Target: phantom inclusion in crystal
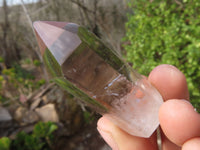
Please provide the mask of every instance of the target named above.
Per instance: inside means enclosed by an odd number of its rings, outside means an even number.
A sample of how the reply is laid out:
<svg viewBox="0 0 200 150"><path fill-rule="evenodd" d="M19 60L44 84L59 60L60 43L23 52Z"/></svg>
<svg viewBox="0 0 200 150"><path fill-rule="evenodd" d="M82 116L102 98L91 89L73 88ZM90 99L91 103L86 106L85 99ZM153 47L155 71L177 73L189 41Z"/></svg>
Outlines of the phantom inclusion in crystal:
<svg viewBox="0 0 200 150"><path fill-rule="evenodd" d="M51 76L52 81L53 81L73 95L77 97L99 113L105 116L123 130L132 135L143 137L149 137L155 131L159 124L158 113L160 107L163 102L162 98L158 91L142 76L135 71L125 62L122 59L117 53L108 47L96 36L85 28L73 23L45 21L36 21L33 25L44 62Z"/></svg>

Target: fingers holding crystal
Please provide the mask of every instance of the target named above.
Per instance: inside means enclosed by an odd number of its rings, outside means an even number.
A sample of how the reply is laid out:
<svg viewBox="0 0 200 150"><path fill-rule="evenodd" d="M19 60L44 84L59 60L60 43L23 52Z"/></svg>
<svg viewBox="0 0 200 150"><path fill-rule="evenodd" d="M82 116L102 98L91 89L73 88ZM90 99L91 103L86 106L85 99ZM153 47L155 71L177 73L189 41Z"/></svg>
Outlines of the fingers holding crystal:
<svg viewBox="0 0 200 150"><path fill-rule="evenodd" d="M180 99L184 99L189 100L189 94L186 79L183 73L176 68L176 67L169 65L162 65L158 66L154 69L153 69L148 78L149 81L155 86L162 96L164 100L165 101L169 99L174 99L172 98Z"/></svg>
<svg viewBox="0 0 200 150"><path fill-rule="evenodd" d="M186 79L183 73L179 71L176 67L169 65L164 65L166 64L158 66L154 69L153 69L148 78L148 79L157 89L161 94L165 102L166 101L170 99L175 98L190 100L189 99L189 94L187 86ZM177 150L181 148L175 144L168 139L164 134L160 134L162 135L162 146L163 150ZM162 121L161 120L163 116L161 114L160 117L161 127L164 123L165 126L165 120L166 121L171 118L169 118ZM171 111L166 109L166 113L168 113L167 111ZM171 129L169 128L168 128L169 130Z"/></svg>
<svg viewBox="0 0 200 150"><path fill-rule="evenodd" d="M98 131L113 150L146 150L148 147L148 150L157 150L156 135L154 134L149 138L145 138L133 136L122 130L116 126L104 116L103 117L99 119L97 126Z"/></svg>
<svg viewBox="0 0 200 150"><path fill-rule="evenodd" d="M183 143L192 138L200 136L200 115L196 112L191 104L187 101L183 100L173 99L174 100L169 100L166 102L161 106L159 114L160 124L163 131L168 138L176 144L181 146Z"/></svg>
<svg viewBox="0 0 200 150"><path fill-rule="evenodd" d="M194 111L194 109L190 103L181 99L184 99L189 100L189 94L185 76L178 69L173 66L169 65L161 65L157 67L150 73L148 80L149 79L152 84L158 89L166 102L161 106L159 114L159 118L161 127L163 131L166 136L167 137L163 136L163 145L165 145L164 149L168 149L171 143L169 141L167 145L164 141L168 138L174 143L180 146L186 141L190 139L191 138L200 136L200 115ZM178 148L175 144L172 149ZM172 99L174 100L169 100Z"/></svg>

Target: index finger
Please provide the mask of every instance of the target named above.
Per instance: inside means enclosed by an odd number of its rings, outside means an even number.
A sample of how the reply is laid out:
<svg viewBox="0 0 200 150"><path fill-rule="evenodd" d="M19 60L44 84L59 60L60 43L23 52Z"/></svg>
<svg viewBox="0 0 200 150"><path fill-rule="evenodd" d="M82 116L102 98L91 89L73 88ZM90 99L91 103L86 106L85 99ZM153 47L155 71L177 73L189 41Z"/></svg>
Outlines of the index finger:
<svg viewBox="0 0 200 150"><path fill-rule="evenodd" d="M186 79L183 73L176 68L176 67L169 65L161 65L152 70L152 71L149 76L148 79L157 89L163 97L164 101L166 101L170 99L184 99L189 100L189 94ZM180 149L180 147L171 142L163 133L162 135L162 144L163 150L171 150ZM171 113L169 112L173 110L168 110L166 113ZM165 124L167 122L160 122Z"/></svg>
<svg viewBox="0 0 200 150"><path fill-rule="evenodd" d="M165 64L163 65L158 66L154 69L153 69L148 78L148 79L156 88L160 93L165 101L169 99L184 99L189 100L189 94L186 79L183 73L180 71L175 67L171 65L167 65Z"/></svg>

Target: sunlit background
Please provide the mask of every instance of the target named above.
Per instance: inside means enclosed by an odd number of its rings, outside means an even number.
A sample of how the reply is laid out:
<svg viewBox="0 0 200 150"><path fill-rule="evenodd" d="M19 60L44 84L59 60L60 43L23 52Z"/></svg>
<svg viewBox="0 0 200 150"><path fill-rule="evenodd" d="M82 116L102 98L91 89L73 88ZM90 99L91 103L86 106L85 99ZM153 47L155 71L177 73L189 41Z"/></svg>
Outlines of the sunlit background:
<svg viewBox="0 0 200 150"><path fill-rule="evenodd" d="M96 129L96 122L100 116L71 95L64 91L56 85L48 80L48 74L44 66L43 62L32 27L32 22L38 20L58 21L73 22L84 26L89 30L97 35L105 43L119 54L135 69L140 73L147 76L154 67L160 64L170 64L175 66L183 72L187 79L188 86L191 101L196 110L200 112L200 6L200 0L141 0L54 0L0 0L0 139L0 150L2 145L1 143L6 143L2 149L12 149L16 150L27 149L33 147L38 150L46 149L75 150L109 150L109 148L98 133Z"/></svg>
<svg viewBox="0 0 200 150"><path fill-rule="evenodd" d="M22 3L23 2L26 4L30 3L34 3L38 1L39 0L7 0L7 4L10 6L14 5L18 5ZM3 6L3 0L1 0L0 6Z"/></svg>

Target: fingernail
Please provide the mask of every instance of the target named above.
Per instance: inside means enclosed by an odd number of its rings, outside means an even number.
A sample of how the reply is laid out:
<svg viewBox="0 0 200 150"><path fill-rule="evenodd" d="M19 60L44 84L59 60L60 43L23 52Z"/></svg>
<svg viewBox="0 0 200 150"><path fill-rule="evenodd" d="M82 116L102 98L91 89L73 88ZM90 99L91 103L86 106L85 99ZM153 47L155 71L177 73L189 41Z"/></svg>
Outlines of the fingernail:
<svg viewBox="0 0 200 150"><path fill-rule="evenodd" d="M108 145L113 149L111 150L119 150L117 145L112 136L111 133L110 133L107 131L105 131L97 127L98 132L99 132Z"/></svg>

